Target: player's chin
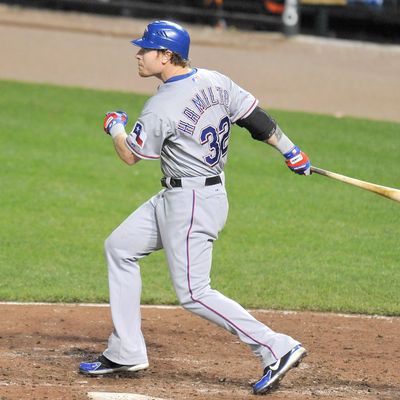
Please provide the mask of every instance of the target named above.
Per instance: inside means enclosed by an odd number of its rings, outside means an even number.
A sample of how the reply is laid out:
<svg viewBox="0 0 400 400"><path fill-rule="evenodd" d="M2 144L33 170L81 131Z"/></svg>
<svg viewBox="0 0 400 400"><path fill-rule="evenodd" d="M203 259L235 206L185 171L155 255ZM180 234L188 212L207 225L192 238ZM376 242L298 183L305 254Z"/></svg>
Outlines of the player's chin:
<svg viewBox="0 0 400 400"><path fill-rule="evenodd" d="M139 67L138 72L139 76L142 77L148 77L152 75L143 69Z"/></svg>

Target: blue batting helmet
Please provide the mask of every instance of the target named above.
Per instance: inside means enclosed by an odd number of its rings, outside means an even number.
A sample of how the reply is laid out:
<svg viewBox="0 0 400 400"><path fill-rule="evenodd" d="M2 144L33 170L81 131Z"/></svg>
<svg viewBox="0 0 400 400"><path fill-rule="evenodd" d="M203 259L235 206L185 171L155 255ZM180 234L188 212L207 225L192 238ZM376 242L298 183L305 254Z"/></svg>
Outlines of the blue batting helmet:
<svg viewBox="0 0 400 400"><path fill-rule="evenodd" d="M145 30L142 38L130 41L131 43L141 48L156 49L167 49L180 55L184 59L188 59L190 42L190 37L188 33L184 28L177 24L169 21L154 21L147 26Z"/></svg>

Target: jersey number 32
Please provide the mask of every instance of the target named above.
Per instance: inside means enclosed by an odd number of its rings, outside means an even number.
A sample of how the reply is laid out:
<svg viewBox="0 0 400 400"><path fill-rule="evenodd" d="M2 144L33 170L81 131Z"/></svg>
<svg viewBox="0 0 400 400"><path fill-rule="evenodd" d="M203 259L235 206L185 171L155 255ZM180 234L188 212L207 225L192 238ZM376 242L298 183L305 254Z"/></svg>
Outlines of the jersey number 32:
<svg viewBox="0 0 400 400"><path fill-rule="evenodd" d="M221 120L217 128L213 126L208 126L204 128L201 132L200 137L201 144L204 145L208 144L209 151L208 155L204 157L204 161L211 167L215 166L220 160L227 152L228 148L228 142L230 131L231 124L228 116L224 116Z"/></svg>

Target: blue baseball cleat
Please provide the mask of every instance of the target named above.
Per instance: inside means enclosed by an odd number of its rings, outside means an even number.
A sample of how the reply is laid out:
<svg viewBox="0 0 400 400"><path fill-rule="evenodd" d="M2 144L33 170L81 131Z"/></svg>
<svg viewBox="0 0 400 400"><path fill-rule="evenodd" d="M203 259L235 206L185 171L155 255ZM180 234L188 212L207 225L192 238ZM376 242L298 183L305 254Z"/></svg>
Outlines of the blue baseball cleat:
<svg viewBox="0 0 400 400"><path fill-rule="evenodd" d="M289 352L282 357L275 363L266 367L263 374L262 378L253 385L253 394L262 394L276 387L279 382L290 369L298 366L302 359L307 354L306 349L299 344L295 347Z"/></svg>
<svg viewBox="0 0 400 400"><path fill-rule="evenodd" d="M79 367L79 371L84 374L93 375L99 375L112 373L117 372L132 372L142 370L148 368L149 364L145 363L133 365L124 365L113 362L109 360L103 355L100 355L96 361L90 362L82 362Z"/></svg>

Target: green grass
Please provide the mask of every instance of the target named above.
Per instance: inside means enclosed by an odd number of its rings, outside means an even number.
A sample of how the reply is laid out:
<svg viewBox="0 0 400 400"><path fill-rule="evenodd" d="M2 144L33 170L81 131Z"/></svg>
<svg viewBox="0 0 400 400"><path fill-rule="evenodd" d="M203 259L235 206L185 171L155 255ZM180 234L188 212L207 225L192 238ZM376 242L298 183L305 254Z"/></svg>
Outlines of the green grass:
<svg viewBox="0 0 400 400"><path fill-rule="evenodd" d="M124 165L115 154L109 137L102 133L102 120L105 110L124 109L129 112L131 127L147 97L131 94L0 81L0 275L0 300L104 302L108 300L107 271L103 256L103 240L126 216L159 189L160 170L158 162L142 162L132 168ZM317 175L308 178L297 176L286 168L280 155L270 147L251 140L245 131L235 127L231 136L229 161L226 170L230 207L229 220L214 248L213 286L247 307L320 310L400 315L400 204L370 193ZM387 186L400 187L399 149L400 145L400 124L270 110L287 134L308 153L316 166ZM142 261L143 303L176 303L163 252L158 252Z"/></svg>

